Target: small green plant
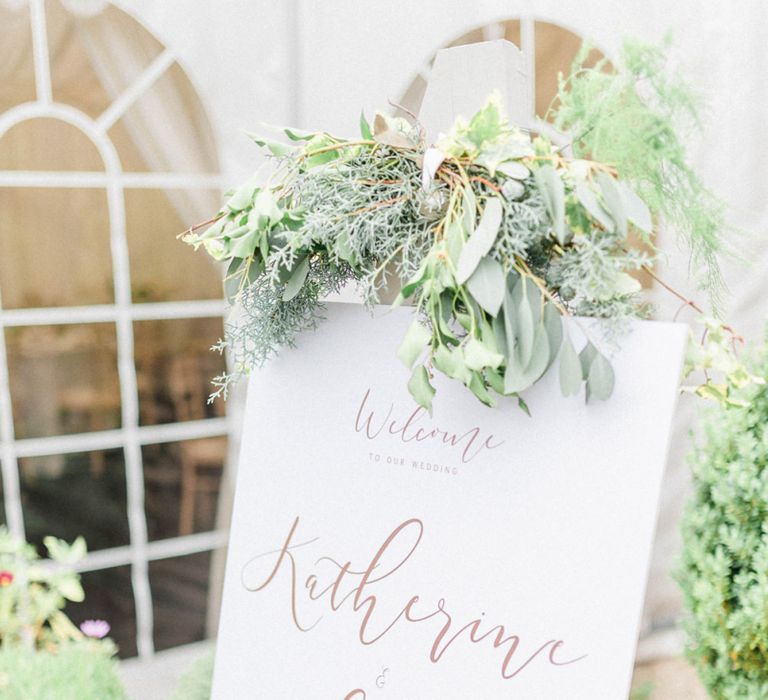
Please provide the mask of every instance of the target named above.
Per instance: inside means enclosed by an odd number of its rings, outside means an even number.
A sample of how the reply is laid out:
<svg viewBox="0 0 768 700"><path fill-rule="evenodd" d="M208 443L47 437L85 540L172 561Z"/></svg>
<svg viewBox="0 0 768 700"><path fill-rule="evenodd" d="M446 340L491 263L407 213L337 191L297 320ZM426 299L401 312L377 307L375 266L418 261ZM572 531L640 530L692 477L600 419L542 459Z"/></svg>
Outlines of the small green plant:
<svg viewBox="0 0 768 700"><path fill-rule="evenodd" d="M41 560L35 547L11 536L7 529L0 527L0 645L4 647L12 645L21 645L43 649L54 649L63 641L80 639L83 635L64 613L63 609L67 601L83 602L84 592L77 574L72 569L72 565L86 555L85 541L79 537L71 545L53 537L46 537L44 541L50 560Z"/></svg>
<svg viewBox="0 0 768 700"><path fill-rule="evenodd" d="M83 602L84 594L79 575L72 568L87 553L84 538L77 538L71 545L54 537L45 537L44 542L48 555L48 559L41 559L35 547L11 535L6 528L0 528L0 700L119 700L125 697L117 673L116 646L107 636L110 627L104 620L85 620L78 629L64 612L66 602Z"/></svg>
<svg viewBox="0 0 768 700"><path fill-rule="evenodd" d="M735 393L738 401L712 406L702 422L701 434L690 458L696 490L683 519L684 554L679 576L688 612L685 622L688 638L688 656L712 697L718 700L768 700L768 387L752 381ZM754 373L764 377L768 374L768 346L767 342L754 364Z"/></svg>
<svg viewBox="0 0 768 700"><path fill-rule="evenodd" d="M55 652L33 650L17 646L0 648L0 700L124 700L126 696L117 671L117 661L104 645L92 639L61 643Z"/></svg>

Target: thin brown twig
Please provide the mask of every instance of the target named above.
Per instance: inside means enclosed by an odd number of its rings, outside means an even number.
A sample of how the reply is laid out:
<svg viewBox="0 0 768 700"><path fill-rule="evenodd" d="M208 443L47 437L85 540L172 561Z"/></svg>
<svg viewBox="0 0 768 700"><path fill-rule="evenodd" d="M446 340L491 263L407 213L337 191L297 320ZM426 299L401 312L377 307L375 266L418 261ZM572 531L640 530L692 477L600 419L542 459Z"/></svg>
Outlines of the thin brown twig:
<svg viewBox="0 0 768 700"><path fill-rule="evenodd" d="M346 216L353 216L375 210L384 206L395 204L408 199L408 197L404 195L401 196L379 201L373 204L353 211L338 217L334 220L340 220Z"/></svg>
<svg viewBox="0 0 768 700"><path fill-rule="evenodd" d="M497 193L501 193L501 189L496 185L487 179L483 177L474 175L476 176L470 176L470 181L475 181L480 182L492 190Z"/></svg>
<svg viewBox="0 0 768 700"><path fill-rule="evenodd" d="M702 315L706 315L706 312L693 300L686 297L657 275L649 265L642 265L642 269L652 278L664 288L676 297L682 302ZM731 334L735 340L743 344L745 339L740 335L729 325L723 324L722 328Z"/></svg>
<svg viewBox="0 0 768 700"><path fill-rule="evenodd" d="M211 218L203 222L198 223L191 226L187 229L175 237L179 239L186 235L191 234L195 231L201 228L211 225L221 219L225 214L222 212Z"/></svg>
<svg viewBox="0 0 768 700"><path fill-rule="evenodd" d="M376 145L377 142L373 140L364 140L345 141L332 144L310 151L299 154L299 159L303 159L342 148L364 145Z"/></svg>

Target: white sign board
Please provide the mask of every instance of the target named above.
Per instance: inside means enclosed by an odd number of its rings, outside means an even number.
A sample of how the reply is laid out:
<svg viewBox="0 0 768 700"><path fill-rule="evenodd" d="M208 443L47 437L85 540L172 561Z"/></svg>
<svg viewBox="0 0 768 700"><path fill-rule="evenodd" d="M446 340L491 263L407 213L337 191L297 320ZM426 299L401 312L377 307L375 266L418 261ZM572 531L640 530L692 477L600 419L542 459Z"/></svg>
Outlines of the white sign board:
<svg viewBox="0 0 768 700"><path fill-rule="evenodd" d="M395 357L396 348L412 317L413 309L378 310L374 319L359 305L331 304L319 331L303 334L296 350L287 350L251 379L228 559L213 692L214 700L265 698L272 700L482 700L509 698L532 700L620 700L628 695L658 498L685 343L685 327L673 324L638 322L613 360L617 378L615 393L607 403L561 398L555 370L525 395L533 416L528 418L512 400L494 409L481 406L462 385L438 378L433 417L415 406L406 389L408 372Z"/></svg>

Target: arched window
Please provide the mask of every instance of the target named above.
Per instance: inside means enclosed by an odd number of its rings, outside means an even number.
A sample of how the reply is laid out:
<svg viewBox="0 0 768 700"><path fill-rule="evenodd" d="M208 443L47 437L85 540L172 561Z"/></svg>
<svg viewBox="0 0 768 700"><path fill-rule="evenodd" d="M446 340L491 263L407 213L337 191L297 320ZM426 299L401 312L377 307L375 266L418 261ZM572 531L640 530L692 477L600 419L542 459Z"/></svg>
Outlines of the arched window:
<svg viewBox="0 0 768 700"><path fill-rule="evenodd" d="M209 378L222 370L223 360L207 350L222 333L220 272L175 239L179 232L218 209L221 181L212 130L194 87L173 54L133 18L102 0L0 0L0 464L2 472L0 522L37 545L46 533L69 539L83 533L92 549L81 566L87 601L67 608L75 620L96 616L108 619L123 656L151 656L155 650L199 639L206 633L210 561L226 539L217 526L217 510L229 427L220 405L206 406Z"/></svg>

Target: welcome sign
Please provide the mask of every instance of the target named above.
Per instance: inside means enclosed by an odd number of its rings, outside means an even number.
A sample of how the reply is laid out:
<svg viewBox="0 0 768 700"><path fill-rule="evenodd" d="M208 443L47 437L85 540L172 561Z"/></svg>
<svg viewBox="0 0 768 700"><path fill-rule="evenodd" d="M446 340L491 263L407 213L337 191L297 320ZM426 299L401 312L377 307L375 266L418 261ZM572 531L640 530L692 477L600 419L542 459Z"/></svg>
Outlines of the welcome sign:
<svg viewBox="0 0 768 700"><path fill-rule="evenodd" d="M251 379L228 560L213 693L214 700L247 698L335 700L480 700L514 698L529 700L618 700L628 695L658 499L685 342L685 328L675 324L637 323L613 359L618 383L609 402L561 398L555 370L525 395L533 416L528 418L512 400L492 409L480 405L466 389L438 376L433 416L415 405L405 389L409 372L396 359L395 348L412 319L412 309L378 310L374 319L358 305L331 304L320 330L300 336L300 349L286 351Z"/></svg>

